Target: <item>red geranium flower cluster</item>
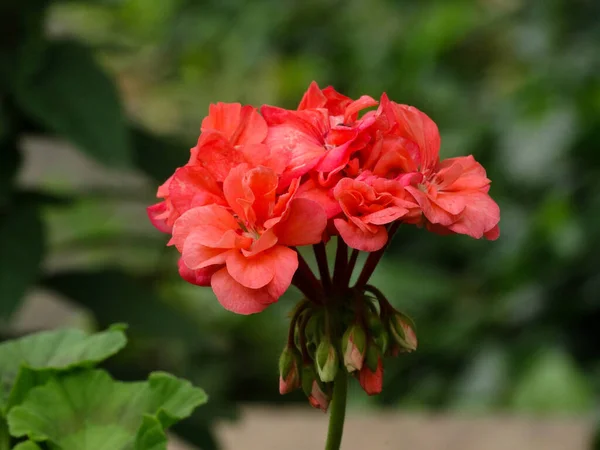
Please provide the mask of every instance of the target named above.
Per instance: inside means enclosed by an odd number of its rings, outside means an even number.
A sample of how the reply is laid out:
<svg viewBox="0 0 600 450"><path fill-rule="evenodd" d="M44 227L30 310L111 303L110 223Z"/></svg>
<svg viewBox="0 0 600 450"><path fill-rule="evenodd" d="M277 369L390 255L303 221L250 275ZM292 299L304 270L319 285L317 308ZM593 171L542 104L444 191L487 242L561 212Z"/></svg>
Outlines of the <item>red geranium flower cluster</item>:
<svg viewBox="0 0 600 450"><path fill-rule="evenodd" d="M490 182L483 167L470 156L439 160L440 138L437 126L427 115L413 107L396 103L383 94L379 102L368 96L353 100L329 87L321 90L313 81L296 111L265 105L259 109L234 103L210 105L209 116L202 121L200 136L187 164L177 170L158 190L157 196L163 200L147 209L151 220L158 230L172 234L170 242L180 251L179 272L184 279L199 286L211 285L219 301L226 309L243 314L257 313L278 299L290 285L299 264L296 246L326 242L333 235L338 235L352 248L373 253L387 244L389 224L399 222L423 226L436 233L456 233L478 238L497 239L500 214L498 206L488 195Z"/></svg>

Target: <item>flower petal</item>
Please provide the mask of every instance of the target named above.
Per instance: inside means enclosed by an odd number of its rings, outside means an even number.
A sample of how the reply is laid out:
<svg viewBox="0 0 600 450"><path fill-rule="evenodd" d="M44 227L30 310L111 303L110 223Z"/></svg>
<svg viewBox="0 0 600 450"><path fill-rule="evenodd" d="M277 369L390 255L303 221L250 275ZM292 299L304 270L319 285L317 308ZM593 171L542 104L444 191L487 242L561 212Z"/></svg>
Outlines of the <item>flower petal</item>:
<svg viewBox="0 0 600 450"><path fill-rule="evenodd" d="M396 206L392 206L370 214L368 214L362 217L362 220L368 223L376 225L384 225L392 222L399 219L408 213L408 209L401 207Z"/></svg>
<svg viewBox="0 0 600 450"><path fill-rule="evenodd" d="M294 275L298 267L298 256L296 251L284 246L277 246L273 248L273 252L276 253L273 257L277 262L276 268L273 280L266 286L267 291L273 298L277 299L284 294L291 284Z"/></svg>
<svg viewBox="0 0 600 450"><path fill-rule="evenodd" d="M388 239L388 234L386 228L383 226L375 226L375 233L371 233L362 230L352 223L339 218L333 220L335 225L335 226L343 240L352 248L363 251L371 252L379 250L385 245Z"/></svg>
<svg viewBox="0 0 600 450"><path fill-rule="evenodd" d="M315 81L312 81L309 87L303 96L297 109L300 110L318 108L324 107L327 102L327 99Z"/></svg>
<svg viewBox="0 0 600 450"><path fill-rule="evenodd" d="M164 201L158 203L151 206L147 207L146 211L152 225L160 231L164 233L171 233L172 229L166 222L167 212L166 202Z"/></svg>
<svg viewBox="0 0 600 450"><path fill-rule="evenodd" d="M225 267L212 275L211 282L212 288L218 300L224 308L235 313L247 315L257 313L262 311L270 304L276 302L278 298L270 295L266 288L256 289L251 289L243 286L232 278Z"/></svg>
<svg viewBox="0 0 600 450"><path fill-rule="evenodd" d="M455 222L457 218L431 201L428 194L413 186L406 186L405 188L414 198L420 207L428 221L434 224L439 224L443 226L447 226Z"/></svg>
<svg viewBox="0 0 600 450"><path fill-rule="evenodd" d="M491 232L492 237L496 231L492 231L497 225L500 219L500 211L498 206L494 200L486 194L481 192L473 192L468 194L467 205L456 222L447 227L456 233L465 234L477 239L484 237L486 232Z"/></svg>
<svg viewBox="0 0 600 450"><path fill-rule="evenodd" d="M210 282L211 278L215 271L219 269L219 266L211 266L198 270L193 270L187 267L181 257L178 262L178 268L180 276L186 281L192 284L200 286L210 286Z"/></svg>
<svg viewBox="0 0 600 450"><path fill-rule="evenodd" d="M202 238L201 234L193 231L186 239L182 251L182 259L186 266L192 270L198 270L213 265L221 265L225 263L231 252L236 252L236 250L231 250L219 248L213 248L205 246L201 244Z"/></svg>
<svg viewBox="0 0 600 450"><path fill-rule="evenodd" d="M207 169L201 166L191 166L187 165L176 170L169 187L169 198L173 206L178 213L180 215L193 207L202 206L209 204L224 204L222 192L217 183Z"/></svg>
<svg viewBox="0 0 600 450"><path fill-rule="evenodd" d="M253 289L257 289L266 285L273 279L276 268L270 250L250 257L246 257L240 252L233 252L227 259L227 269L230 274L237 282L246 287Z"/></svg>
<svg viewBox="0 0 600 450"><path fill-rule="evenodd" d="M187 237L193 232L197 235L196 238L199 244L207 246L213 246L220 241L225 233L230 230L235 230L239 229L239 225L233 216L223 207L215 205L207 205L190 209L177 219L174 225L172 243L176 246L179 251L182 251L184 243Z"/></svg>
<svg viewBox="0 0 600 450"><path fill-rule="evenodd" d="M232 137L238 127L240 120L240 114L243 106L239 103L229 103L217 102L219 103L209 105L209 114L202 122L201 128L202 132L215 130L221 132L228 140Z"/></svg>
<svg viewBox="0 0 600 450"><path fill-rule="evenodd" d="M246 161L243 153L237 149L220 133L213 131L209 131L201 134L196 146L192 151L192 155L190 161L190 165L200 165L206 168L218 182L224 181L231 169Z"/></svg>
<svg viewBox="0 0 600 450"><path fill-rule="evenodd" d="M337 215L342 211L339 203L333 196L333 189L323 187L310 178L298 188L296 198L304 198L318 203L325 211L327 218L331 218Z"/></svg>
<svg viewBox="0 0 600 450"><path fill-rule="evenodd" d="M283 245L296 246L315 244L321 241L323 232L327 224L327 215L321 206L314 201L302 198L291 199L289 212L286 218L280 222L275 227L275 232L278 238L278 242Z"/></svg>

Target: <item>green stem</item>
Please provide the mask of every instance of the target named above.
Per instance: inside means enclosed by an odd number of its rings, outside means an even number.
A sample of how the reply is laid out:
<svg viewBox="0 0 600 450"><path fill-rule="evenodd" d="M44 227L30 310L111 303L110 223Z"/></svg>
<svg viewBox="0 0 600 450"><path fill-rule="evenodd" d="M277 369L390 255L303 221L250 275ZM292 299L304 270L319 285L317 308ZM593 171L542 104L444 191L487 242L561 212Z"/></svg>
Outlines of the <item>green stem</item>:
<svg viewBox="0 0 600 450"><path fill-rule="evenodd" d="M334 384L332 401L330 407L330 411L329 426L325 450L339 450L341 445L346 409L347 387L347 372L342 366L338 371Z"/></svg>
<svg viewBox="0 0 600 450"><path fill-rule="evenodd" d="M0 419L0 450L9 450L10 448L10 435L8 431L8 427L6 421L1 416Z"/></svg>

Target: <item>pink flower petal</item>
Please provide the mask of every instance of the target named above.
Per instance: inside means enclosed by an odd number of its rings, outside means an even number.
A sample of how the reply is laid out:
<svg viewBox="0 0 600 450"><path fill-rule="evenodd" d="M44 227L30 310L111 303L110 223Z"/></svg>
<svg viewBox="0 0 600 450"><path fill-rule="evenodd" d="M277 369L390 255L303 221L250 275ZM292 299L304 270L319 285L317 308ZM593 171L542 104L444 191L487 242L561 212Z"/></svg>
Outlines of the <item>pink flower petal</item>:
<svg viewBox="0 0 600 450"><path fill-rule="evenodd" d="M212 131L208 131L201 134L196 147L193 149L191 165L197 164L205 167L218 182L224 181L231 169L246 161L243 153L237 149L220 133Z"/></svg>
<svg viewBox="0 0 600 450"><path fill-rule="evenodd" d="M219 269L219 266L211 266L198 270L193 270L188 268L181 257L178 262L178 268L180 276L189 283L200 286L210 286L210 282L211 278L215 271Z"/></svg>
<svg viewBox="0 0 600 450"><path fill-rule="evenodd" d="M327 224L327 217L325 212L319 204L307 199L300 198L291 200L289 213L285 219L278 223L275 227L275 231L278 238L278 242L283 245L296 246L315 244L321 241L323 232Z"/></svg>
<svg viewBox="0 0 600 450"><path fill-rule="evenodd" d="M257 289L266 285L273 279L276 268L274 264L273 257L270 251L266 251L251 257L245 257L239 252L234 252L227 259L227 269L232 278L245 287L253 289Z"/></svg>
<svg viewBox="0 0 600 450"><path fill-rule="evenodd" d="M371 252L379 250L386 244L388 238L388 234L385 227L381 226L375 227L376 231L375 233L370 233L362 230L352 223L339 218L334 220L334 224L340 235L349 247L363 251Z"/></svg>
<svg viewBox="0 0 600 450"><path fill-rule="evenodd" d="M498 205L487 194L479 192L473 192L468 195L467 205L457 221L447 227L458 234L465 234L477 239L482 238L486 232L492 231L492 238L495 232L493 230L497 225L500 219L500 211Z"/></svg>
<svg viewBox="0 0 600 450"><path fill-rule="evenodd" d="M224 308L235 313L246 315L261 312L270 304L276 302L278 298L271 296L268 292L266 288L256 289L251 289L243 286L232 278L226 268L224 268L212 274L211 285L218 300Z"/></svg>
<svg viewBox="0 0 600 450"><path fill-rule="evenodd" d="M200 166L186 166L177 169L169 186L169 198L174 208L180 215L193 207L202 206L209 204L225 204L221 190L209 171L205 168Z"/></svg>
<svg viewBox="0 0 600 450"><path fill-rule="evenodd" d="M174 225L172 242L177 247L179 251L182 251L185 240L192 232L195 232L196 238L200 244L207 246L215 246L222 238L227 231L239 229L239 225L233 216L223 207L215 205L207 205L194 208L188 211L178 218Z"/></svg>
<svg viewBox="0 0 600 450"><path fill-rule="evenodd" d="M324 107L327 102L327 99L315 81L310 84L308 89L303 96L298 107L298 110L311 109L316 108L320 108Z"/></svg>
<svg viewBox="0 0 600 450"><path fill-rule="evenodd" d="M167 225L165 215L167 211L165 200L146 208L147 214L153 226L163 233L171 233L173 227Z"/></svg>
<svg viewBox="0 0 600 450"><path fill-rule="evenodd" d="M221 265L225 263L231 252L235 252L235 250L231 250L219 248L211 248L201 244L202 238L201 233L192 232L186 239L182 251L182 259L186 266L192 270L198 270L213 265Z"/></svg>
<svg viewBox="0 0 600 450"><path fill-rule="evenodd" d="M277 254L273 256L277 263L273 279L266 287L267 291L273 298L277 299L284 294L291 284L294 275L298 267L298 256L296 252L288 247L281 246L277 246L272 250Z"/></svg>

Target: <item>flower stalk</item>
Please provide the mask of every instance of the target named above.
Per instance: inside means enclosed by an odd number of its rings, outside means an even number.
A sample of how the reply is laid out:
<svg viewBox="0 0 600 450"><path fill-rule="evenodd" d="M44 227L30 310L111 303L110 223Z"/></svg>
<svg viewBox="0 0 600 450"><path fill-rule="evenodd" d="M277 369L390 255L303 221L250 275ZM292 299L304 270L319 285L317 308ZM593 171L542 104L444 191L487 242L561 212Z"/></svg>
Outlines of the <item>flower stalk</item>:
<svg viewBox="0 0 600 450"><path fill-rule="evenodd" d="M334 382L333 395L330 405L330 414L327 440L325 450L340 450L343 433L346 412L348 376L346 370L339 370Z"/></svg>

